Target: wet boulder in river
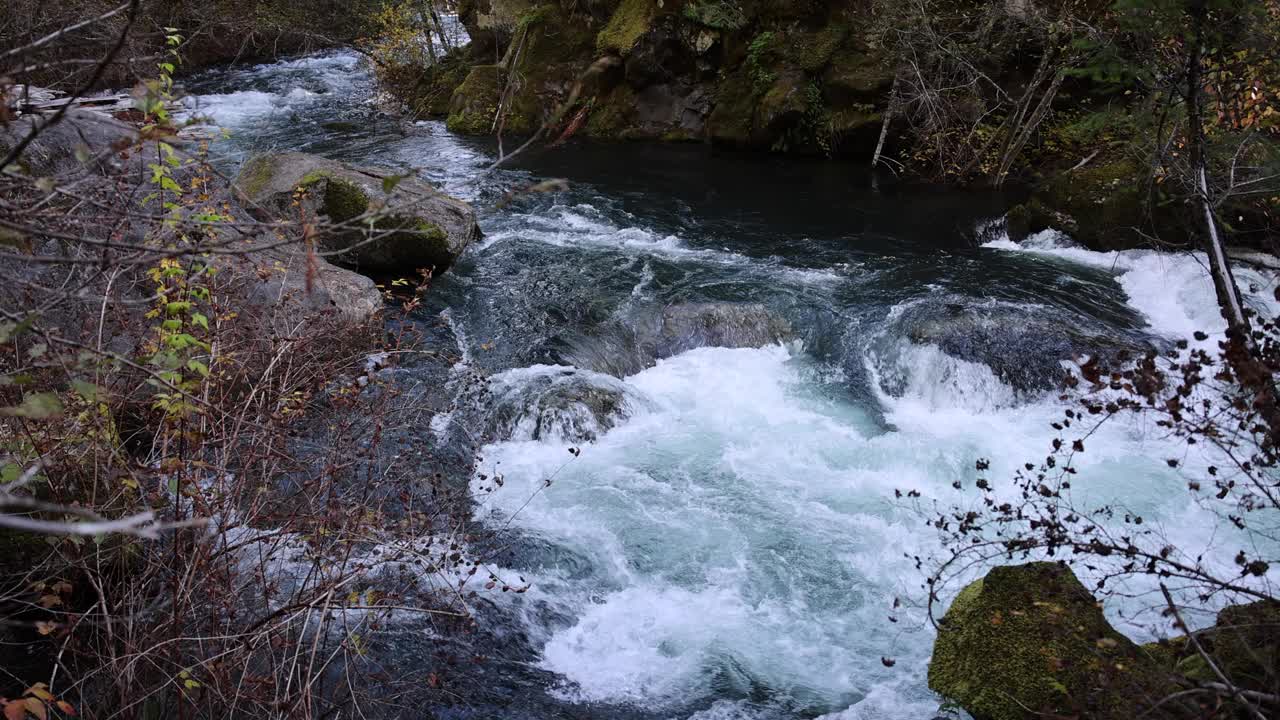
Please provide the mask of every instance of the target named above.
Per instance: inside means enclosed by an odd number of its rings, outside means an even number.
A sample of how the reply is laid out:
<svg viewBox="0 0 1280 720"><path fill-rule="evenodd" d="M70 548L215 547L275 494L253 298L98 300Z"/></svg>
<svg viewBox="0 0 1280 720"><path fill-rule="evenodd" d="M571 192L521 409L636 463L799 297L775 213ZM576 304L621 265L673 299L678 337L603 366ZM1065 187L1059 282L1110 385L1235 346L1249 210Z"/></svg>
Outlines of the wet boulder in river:
<svg viewBox="0 0 1280 720"><path fill-rule="evenodd" d="M1095 357L1108 362L1117 361L1125 354L1136 356L1158 347L1158 342L1141 331L1118 331L1066 312L1008 302L993 301L980 304L953 302L943 298L916 303L903 309L891 322L889 336L905 339L916 345L931 345L954 358L987 366L995 376L1020 393L1031 393L1057 388L1065 375L1062 362L1079 360L1084 356Z"/></svg>
<svg viewBox="0 0 1280 720"><path fill-rule="evenodd" d="M255 215L265 220L298 221L322 217L336 227L319 237L324 249L341 252L334 261L370 274L410 274L417 270L430 270L437 275L449 269L470 243L481 236L473 210L467 203L442 193L428 183L384 169L358 168L304 153L268 153L249 159L235 182L242 200Z"/></svg>
<svg viewBox="0 0 1280 720"><path fill-rule="evenodd" d="M687 303L669 306L663 311L655 341L656 358L670 357L700 347L757 348L785 341L793 336L792 326L786 320L772 313L763 305L756 303Z"/></svg>
<svg viewBox="0 0 1280 720"><path fill-rule="evenodd" d="M575 366L618 377L628 377L653 366L657 360L670 358L701 347L757 348L786 341L795 337L789 322L759 303L692 302L670 305L661 309L649 307L607 325L603 331L570 339L571 348L564 359Z"/></svg>
<svg viewBox="0 0 1280 720"><path fill-rule="evenodd" d="M631 416L635 409L624 385L612 377L566 367L542 366L510 371L492 379L490 390L493 396L484 429L488 438L504 440L559 440L567 442L592 442Z"/></svg>

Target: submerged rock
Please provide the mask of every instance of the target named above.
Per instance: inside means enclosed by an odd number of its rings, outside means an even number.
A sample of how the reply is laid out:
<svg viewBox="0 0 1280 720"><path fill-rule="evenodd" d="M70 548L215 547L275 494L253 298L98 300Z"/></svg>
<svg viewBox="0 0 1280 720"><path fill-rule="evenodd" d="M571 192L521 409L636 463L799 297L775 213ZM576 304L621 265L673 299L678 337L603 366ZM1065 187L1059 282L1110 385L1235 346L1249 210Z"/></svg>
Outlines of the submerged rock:
<svg viewBox="0 0 1280 720"><path fill-rule="evenodd" d="M1124 354L1135 356L1156 348L1156 339L1137 335L1127 336L1087 326L1081 318L1041 307L1029 308L1012 303L965 304L944 299L922 302L905 308L893 322L887 337L891 339L903 338L917 345L932 345L954 358L987 366L995 376L1019 393L1031 394L1058 388L1065 374L1062 363L1090 356L1109 362L1120 360Z"/></svg>
<svg viewBox="0 0 1280 720"><path fill-rule="evenodd" d="M795 333L789 322L758 303L701 302L671 305L660 310L651 308L643 310L624 320L610 324L604 331L571 339L566 357L573 365L620 378L633 375L653 366L657 362L701 347L758 348L792 339Z"/></svg>
<svg viewBox="0 0 1280 720"><path fill-rule="evenodd" d="M540 368L513 371L496 379L492 388L493 398L485 426L486 437L499 440L559 440L572 443L591 442L630 417L634 409L623 385L612 377L567 368Z"/></svg>
<svg viewBox="0 0 1280 720"><path fill-rule="evenodd" d="M756 303L737 304L733 303L690 303L670 306L662 312L659 331L656 338L655 356L659 358L669 357L700 347L757 348L785 341L793 336L792 326L786 320L773 314L763 305Z"/></svg>
<svg viewBox="0 0 1280 720"><path fill-rule="evenodd" d="M977 720L1020 720L1048 716L1112 718L1138 717L1143 707L1163 697L1167 682L1150 658L1107 622L1097 601L1067 567L1053 563L1041 562L993 569L986 577L966 587L955 599L941 622L928 673L929 687L960 705Z"/></svg>
<svg viewBox="0 0 1280 720"><path fill-rule="evenodd" d="M426 182L401 176L391 170L355 167L303 153L271 153L254 157L246 163L235 183L240 195L256 215L275 220L297 221L322 216L339 228L321 235L321 243L326 250L341 252L336 261L368 273L411 273L422 268L438 274L448 269L473 240L481 236L472 207L437 190Z"/></svg>

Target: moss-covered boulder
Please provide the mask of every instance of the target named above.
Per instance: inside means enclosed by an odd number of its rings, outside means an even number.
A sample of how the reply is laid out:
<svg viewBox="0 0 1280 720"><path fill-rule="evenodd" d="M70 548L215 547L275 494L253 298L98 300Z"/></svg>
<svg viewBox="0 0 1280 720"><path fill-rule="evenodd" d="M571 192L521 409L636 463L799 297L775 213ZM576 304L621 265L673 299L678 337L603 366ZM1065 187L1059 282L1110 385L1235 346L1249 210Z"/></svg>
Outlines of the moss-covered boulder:
<svg viewBox="0 0 1280 720"><path fill-rule="evenodd" d="M893 71L884 64L879 54L856 46L850 46L834 54L822 74L822 84L824 97L828 103L835 107L860 107L869 110L877 104L882 104L888 96L893 80Z"/></svg>
<svg viewBox="0 0 1280 720"><path fill-rule="evenodd" d="M978 720L1027 720L1045 715L1119 719L1139 716L1144 706L1162 697L1163 675L1146 653L1110 626L1096 600L1068 568L1054 563L1034 563L993 569L986 577L968 586L956 597L941 623L928 674L929 687L960 705Z"/></svg>
<svg viewBox="0 0 1280 720"><path fill-rule="evenodd" d="M1213 653L1223 672L1238 686L1264 692L1273 692L1280 683L1280 602L1259 601L1251 604L1229 607L1220 612L1212 636Z"/></svg>
<svg viewBox="0 0 1280 720"><path fill-rule="evenodd" d="M424 269L439 273L449 268L472 241L481 235L471 206L442 193L427 183L387 170L355 167L303 153L275 153L256 156L245 164L236 182L237 193L255 215L270 220L303 221L322 217L334 227L320 235L320 245L336 254L335 261L371 274L408 274Z"/></svg>
<svg viewBox="0 0 1280 720"><path fill-rule="evenodd" d="M447 125L450 131L466 134L488 134L494 130L505 84L506 73L499 65L479 65L472 68L466 78L454 91L451 97ZM514 130L518 128L527 132L532 122L531 118L521 117L518 113L507 112L506 124Z"/></svg>
<svg viewBox="0 0 1280 720"><path fill-rule="evenodd" d="M452 131L467 134L491 134L499 128L506 134L531 135L549 122L554 124L568 108L561 107L579 80L593 67L595 34L587 18L574 14L555 2L527 3L527 10L515 20L513 39L507 44L499 62L473 66L462 83L456 87L450 99L447 126Z"/></svg>
<svg viewBox="0 0 1280 720"><path fill-rule="evenodd" d="M1181 204L1159 202L1148 194L1151 186L1149 169L1128 159L1116 159L1054 174L1036 185L1029 199L1008 212L1009 237L1017 242L1029 235L1050 228L1066 232L1085 247L1097 250L1127 249L1147 244L1146 236L1160 237L1163 242L1174 245L1191 243L1194 221Z"/></svg>
<svg viewBox="0 0 1280 720"><path fill-rule="evenodd" d="M596 45L597 51L602 53L611 52L623 55L628 55L643 35L648 32L653 21L661 9L657 0L621 0L607 23L597 36Z"/></svg>

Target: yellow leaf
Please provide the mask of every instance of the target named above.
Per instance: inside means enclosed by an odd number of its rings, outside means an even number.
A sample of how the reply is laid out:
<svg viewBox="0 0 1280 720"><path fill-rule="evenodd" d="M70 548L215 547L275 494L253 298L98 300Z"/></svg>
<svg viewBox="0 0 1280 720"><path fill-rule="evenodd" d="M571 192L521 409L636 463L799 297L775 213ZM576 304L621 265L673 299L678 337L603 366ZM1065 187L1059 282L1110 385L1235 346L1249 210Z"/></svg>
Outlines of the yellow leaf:
<svg viewBox="0 0 1280 720"><path fill-rule="evenodd" d="M39 720L47 720L47 712L45 704L41 700L34 698L26 698L25 703L27 712L34 716Z"/></svg>

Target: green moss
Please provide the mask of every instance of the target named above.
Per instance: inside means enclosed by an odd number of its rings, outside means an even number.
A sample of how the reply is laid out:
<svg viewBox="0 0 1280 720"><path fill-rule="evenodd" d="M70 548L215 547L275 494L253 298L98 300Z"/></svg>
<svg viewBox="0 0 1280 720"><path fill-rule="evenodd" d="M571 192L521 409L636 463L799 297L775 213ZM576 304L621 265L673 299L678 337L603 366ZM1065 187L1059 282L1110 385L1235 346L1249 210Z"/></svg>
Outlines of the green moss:
<svg viewBox="0 0 1280 720"><path fill-rule="evenodd" d="M558 14L558 8L553 5L541 5L531 9L521 16L516 23L517 31L525 30L531 27L545 23L556 18Z"/></svg>
<svg viewBox="0 0 1280 720"><path fill-rule="evenodd" d="M374 228L384 235L375 246L366 247L364 253L382 267L392 267L406 257L421 258L424 267L428 266L435 267L437 271L443 271L451 265L454 258L449 246L447 233L436 224L416 216L394 215L378 219L374 224Z"/></svg>
<svg viewBox="0 0 1280 720"><path fill-rule="evenodd" d="M1058 227L1071 233L1076 240L1088 246L1103 249L1115 249L1137 241L1133 228L1143 226L1145 213L1144 175L1134 163L1125 160L1087 166L1080 170L1059 175L1042 188L1035 199L1042 211L1058 223Z"/></svg>
<svg viewBox="0 0 1280 720"><path fill-rule="evenodd" d="M637 42L649 29L657 10L656 0L623 0L597 37L596 46L599 52L615 51L625 55L631 51Z"/></svg>
<svg viewBox="0 0 1280 720"><path fill-rule="evenodd" d="M324 192L321 210L333 223L344 223L361 216L368 212L370 200L366 192L356 184L350 181L335 178L327 171L319 170L307 174L299 181L299 188L316 189L323 184L319 191Z"/></svg>
<svg viewBox="0 0 1280 720"><path fill-rule="evenodd" d="M454 91L468 78L471 68L461 51L455 51L437 63L422 69L412 68L398 69L391 74L396 78L403 74L416 75L412 80L387 83L393 87L411 87L406 99L415 112L422 116L439 117L448 115Z"/></svg>
<svg viewBox="0 0 1280 720"><path fill-rule="evenodd" d="M733 145L744 145L749 142L753 128L753 123L756 95L750 75L744 66L722 78L717 91L715 106L708 120L708 131L713 140Z"/></svg>
<svg viewBox="0 0 1280 720"><path fill-rule="evenodd" d="M596 98L589 115L586 127L589 136L604 138L617 138L631 125L637 102L634 90L628 85L622 84L603 97Z"/></svg>
<svg viewBox="0 0 1280 720"><path fill-rule="evenodd" d="M262 155L251 158L242 168L235 184L245 196L252 199L258 198L267 188L276 173L276 165L274 156L268 155Z"/></svg>
<svg viewBox="0 0 1280 720"><path fill-rule="evenodd" d="M695 0L686 4L683 9L683 17L703 26L722 31L736 31L746 26L748 19L746 14L735 0Z"/></svg>
<svg viewBox="0 0 1280 720"><path fill-rule="evenodd" d="M987 720L1023 720L1043 711L1053 714L1099 713L1105 717L1134 717L1141 697L1161 697L1140 692L1158 687L1156 672L1133 643L1110 627L1093 598L1069 570L1052 563L1033 563L1025 566L997 568L959 593L942 622L928 674L929 687L962 705L973 716Z"/></svg>
<svg viewBox="0 0 1280 720"><path fill-rule="evenodd" d="M765 31L757 35L749 44L744 65L752 81L752 89L757 96L764 95L774 83L777 76L774 69L778 64L774 52L778 35L771 31Z"/></svg>
<svg viewBox="0 0 1280 720"><path fill-rule="evenodd" d="M788 33L783 49L786 62L792 66L798 67L810 73L817 73L830 63L837 50L849 35L849 28L841 24L830 24L815 32L796 32Z"/></svg>
<svg viewBox="0 0 1280 720"><path fill-rule="evenodd" d="M842 47L831 56L827 67L822 76L824 93L830 103L841 107L864 103L883 103L892 84L893 72L884 64L879 53L862 51L852 47Z"/></svg>
<svg viewBox="0 0 1280 720"><path fill-rule="evenodd" d="M1260 601L1251 604L1229 607L1220 612L1211 638L1214 658L1221 670L1237 685L1258 691L1271 692L1280 680L1280 603Z"/></svg>
<svg viewBox="0 0 1280 720"><path fill-rule="evenodd" d="M466 134L487 134L491 132L502 93L504 72L498 65L480 65L472 68L464 82L456 88L451 99L450 112L446 125L450 131Z"/></svg>
<svg viewBox="0 0 1280 720"><path fill-rule="evenodd" d="M680 143L681 142L693 142L700 139L697 135L683 128L678 128L664 133L661 139L666 142Z"/></svg>

